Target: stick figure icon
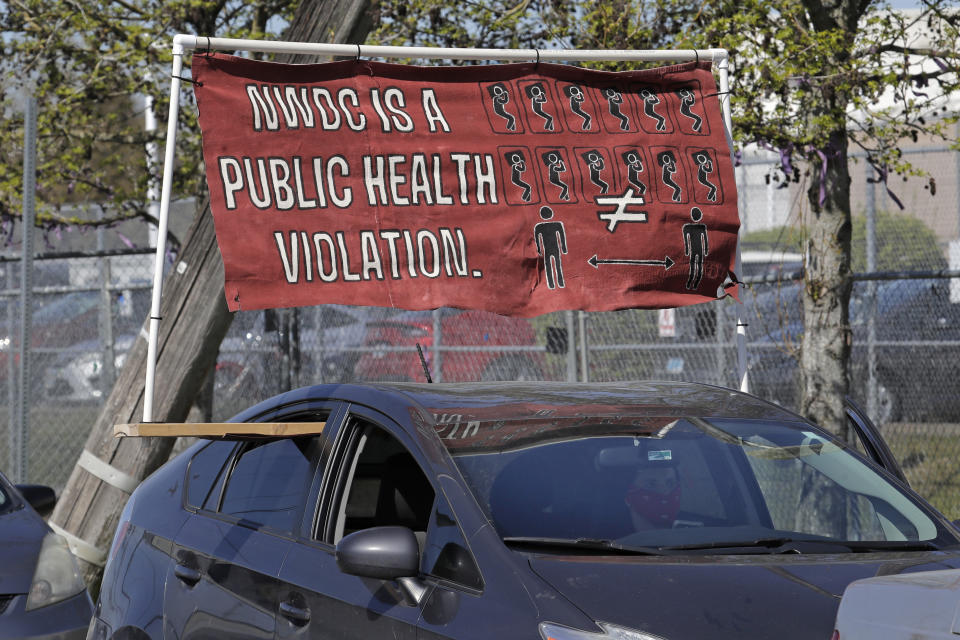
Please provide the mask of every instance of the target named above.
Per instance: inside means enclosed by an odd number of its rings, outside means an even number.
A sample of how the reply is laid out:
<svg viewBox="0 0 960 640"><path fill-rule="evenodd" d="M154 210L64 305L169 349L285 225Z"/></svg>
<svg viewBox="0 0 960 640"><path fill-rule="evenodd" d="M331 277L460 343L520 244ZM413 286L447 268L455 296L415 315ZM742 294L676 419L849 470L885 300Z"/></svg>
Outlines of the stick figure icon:
<svg viewBox="0 0 960 640"><path fill-rule="evenodd" d="M693 131L700 133L702 126L702 118L691 110L696 103L696 97L693 91L689 89L681 89L676 92L681 101L680 108L680 113L693 121L692 126Z"/></svg>
<svg viewBox="0 0 960 640"><path fill-rule="evenodd" d="M656 105L660 104L660 99L657 94L647 89L642 89L640 94L644 102L644 114L656 121L656 131L666 131L665 118L656 111Z"/></svg>
<svg viewBox="0 0 960 640"><path fill-rule="evenodd" d="M613 88L608 88L603 90L603 96L608 100L609 110L610 114L617 118L620 122L620 129L625 131L629 129L630 125L628 116L621 112L620 107L623 101L622 94Z"/></svg>
<svg viewBox="0 0 960 640"><path fill-rule="evenodd" d="M702 280L704 269L704 258L708 255L709 251L706 225L700 222L703 214L698 207L692 207L690 216L693 222L684 224L682 228L684 243L684 254L690 258L689 274L686 284L686 289L691 290L698 289Z"/></svg>
<svg viewBox="0 0 960 640"><path fill-rule="evenodd" d="M708 176L713 173L713 162L709 155L706 151L699 151L692 154L692 158L698 168L697 178L699 183L708 188L707 200L711 202L716 202L717 198L717 187L710 181Z"/></svg>
<svg viewBox="0 0 960 640"><path fill-rule="evenodd" d="M601 195L608 193L609 185L601 178L601 173L605 168L605 163L603 158L598 150L591 150L581 154L581 156L589 168L591 182L600 189Z"/></svg>
<svg viewBox="0 0 960 640"><path fill-rule="evenodd" d="M560 178L560 174L566 172L566 167L559 153L552 151L542 154L543 165L547 168L549 181L560 189L559 199L564 200L569 200L569 187Z"/></svg>
<svg viewBox="0 0 960 640"><path fill-rule="evenodd" d="M677 167L676 158L672 151L663 151L658 154L657 158L659 166L662 168L662 181L664 185L672 189L672 200L679 203L682 199L682 189L673 179L673 175L678 171Z"/></svg>
<svg viewBox="0 0 960 640"><path fill-rule="evenodd" d="M636 188L639 195L644 195L646 191L646 186L640 179L640 175L644 170L643 161L640 154L637 150L631 150L624 152L621 156L627 169L628 175L628 182Z"/></svg>
<svg viewBox="0 0 960 640"><path fill-rule="evenodd" d="M554 121L552 116L544 111L543 106L549 101L543 84L539 82L525 87L525 92L527 96L531 101L531 107L534 112L544 120L544 130L549 131L554 131Z"/></svg>
<svg viewBox="0 0 960 640"><path fill-rule="evenodd" d="M492 99L494 112L507 121L506 128L510 131L516 130L516 124L515 117L507 111L505 106L510 100L509 92L507 86L503 83L496 83L487 87L488 93Z"/></svg>
<svg viewBox="0 0 960 640"><path fill-rule="evenodd" d="M526 161L522 151L516 150L505 153L505 158L511 168L511 182L516 186L522 190L521 199L525 202L529 202L531 198L531 185L525 182L521 175L526 172Z"/></svg>
<svg viewBox="0 0 960 640"><path fill-rule="evenodd" d="M553 210L547 206L542 206L539 213L541 218L544 222L536 223L534 230L535 240L538 252L543 258L545 272L548 289L564 288L564 283L561 260L561 254L567 254L566 238L563 223L559 221L551 221L554 214Z"/></svg>
<svg viewBox="0 0 960 640"><path fill-rule="evenodd" d="M564 93L568 98L571 112L579 116L582 120L581 130L590 130L592 121L592 116L588 113L582 110L582 106L586 99L581 87L577 85L569 85L564 88Z"/></svg>

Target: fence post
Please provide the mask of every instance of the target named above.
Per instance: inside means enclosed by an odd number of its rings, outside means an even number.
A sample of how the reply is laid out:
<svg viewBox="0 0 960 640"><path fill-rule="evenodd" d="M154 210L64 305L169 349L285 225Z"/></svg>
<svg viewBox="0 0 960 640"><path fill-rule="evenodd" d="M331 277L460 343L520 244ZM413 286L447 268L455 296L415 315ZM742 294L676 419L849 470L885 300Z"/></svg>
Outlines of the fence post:
<svg viewBox="0 0 960 640"><path fill-rule="evenodd" d="M577 362L577 356L576 352L577 348L575 340L576 336L574 316L572 310L566 310L565 313L567 339L566 370L566 382L576 382Z"/></svg>
<svg viewBox="0 0 960 640"><path fill-rule="evenodd" d="M28 475L27 451L28 443L28 411L26 405L26 390L31 387L29 380L30 331L32 318L31 309L33 257L33 233L35 217L36 164L37 105L34 96L28 95L26 102L24 130L22 237L22 261L20 325L20 364L16 420L17 440L13 473L16 482L22 483L27 481Z"/></svg>
<svg viewBox="0 0 960 640"><path fill-rule="evenodd" d="M867 287L866 303L869 307L867 314L867 413L873 420L877 413L877 384L875 351L876 333L875 319L876 313L876 281L871 280L866 283ZM868 161L865 165L866 235L866 272L871 273L876 272L876 210L875 191L872 173L873 169Z"/></svg>
<svg viewBox="0 0 960 640"><path fill-rule="evenodd" d="M579 311L579 330L580 352L581 382L589 382L589 377L588 368L589 364L588 351L588 344L586 332L586 315L584 311Z"/></svg>
<svg viewBox="0 0 960 640"><path fill-rule="evenodd" d="M442 369L442 353L440 349L442 341L441 329L442 325L441 320L441 309L434 309L432 312L433 338L432 352L433 366L432 379L436 382L443 382Z"/></svg>
<svg viewBox="0 0 960 640"><path fill-rule="evenodd" d="M100 390L104 398L108 396L115 381L115 353L113 329L113 304L110 286L112 278L110 258L102 255L99 259L101 308L99 316L100 324L100 334L103 372L101 377ZM104 251L104 231L102 226L98 226L96 233L96 245L99 252ZM105 212L101 206L98 214L102 220Z"/></svg>

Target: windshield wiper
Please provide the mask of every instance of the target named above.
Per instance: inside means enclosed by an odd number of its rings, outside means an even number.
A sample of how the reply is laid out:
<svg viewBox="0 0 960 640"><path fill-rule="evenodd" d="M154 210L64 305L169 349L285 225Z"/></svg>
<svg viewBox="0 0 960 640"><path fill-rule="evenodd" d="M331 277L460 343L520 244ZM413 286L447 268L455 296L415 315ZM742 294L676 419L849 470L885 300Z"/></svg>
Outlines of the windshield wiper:
<svg viewBox="0 0 960 640"><path fill-rule="evenodd" d="M942 548L929 541L905 540L901 541L850 541L843 543L855 551L863 552L872 551L928 551L939 550Z"/></svg>
<svg viewBox="0 0 960 640"><path fill-rule="evenodd" d="M840 552L849 552L853 550L849 543L842 541L811 539L798 539L786 537L769 537L735 541L719 541L666 546L660 548L665 551L712 550L744 548L751 549L766 549L773 553L812 553L832 551L839 547Z"/></svg>
<svg viewBox="0 0 960 640"><path fill-rule="evenodd" d="M941 547L927 541L848 541L821 539L778 537L768 537L749 540L733 541L721 541L659 547L664 551L680 551L745 548L750 549L768 549L772 553L810 553L849 552L858 553L876 551L918 551L937 550Z"/></svg>
<svg viewBox="0 0 960 640"><path fill-rule="evenodd" d="M554 549L613 552L626 555L661 555L660 549L651 547L632 547L621 545L610 540L601 539L581 538L574 539L564 538L536 537L524 537L515 536L503 538L504 543L513 546Z"/></svg>

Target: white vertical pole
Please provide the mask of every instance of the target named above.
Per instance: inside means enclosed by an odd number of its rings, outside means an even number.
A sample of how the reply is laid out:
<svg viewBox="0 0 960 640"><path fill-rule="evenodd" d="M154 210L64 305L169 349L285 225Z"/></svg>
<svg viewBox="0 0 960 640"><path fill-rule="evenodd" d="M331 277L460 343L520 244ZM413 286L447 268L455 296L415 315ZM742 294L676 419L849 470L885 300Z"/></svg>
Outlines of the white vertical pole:
<svg viewBox="0 0 960 640"><path fill-rule="evenodd" d="M167 232L175 155L175 144L177 131L182 64L184 46L175 38L172 50L173 58L165 153L155 260L153 289L149 325L147 364L144 398L144 407L143 422L153 422L153 399L155 379L162 285L163 268L165 257Z"/></svg>
<svg viewBox="0 0 960 640"><path fill-rule="evenodd" d="M733 157L732 122L732 116L730 104L729 61L728 51L721 50L714 53L714 59L717 64L719 75L719 99L727 138L731 154L731 160ZM746 346L745 325L741 317L742 303L737 308L736 319L736 344L738 363L738 378L740 391L749 392L748 374L746 364ZM739 275L742 271L740 242L738 237L735 261L735 272Z"/></svg>
<svg viewBox="0 0 960 640"><path fill-rule="evenodd" d="M144 129L149 139L145 146L148 171L154 172L159 164L159 152L158 145L152 138L157 129L158 124L154 108L154 97L148 93L145 97L144 122ZM156 219L159 219L159 201L160 197L158 181L155 176L151 176L148 183L147 197L149 214ZM157 244L157 226L153 224L148 224L148 247L155 248Z"/></svg>

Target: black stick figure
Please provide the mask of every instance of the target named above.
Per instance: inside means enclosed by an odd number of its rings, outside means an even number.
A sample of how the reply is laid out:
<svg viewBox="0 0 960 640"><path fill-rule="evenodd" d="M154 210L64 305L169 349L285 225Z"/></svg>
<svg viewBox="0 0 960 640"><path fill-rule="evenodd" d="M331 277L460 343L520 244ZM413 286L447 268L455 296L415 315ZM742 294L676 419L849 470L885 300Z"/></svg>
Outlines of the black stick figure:
<svg viewBox="0 0 960 640"><path fill-rule="evenodd" d="M542 154L543 163L548 171L549 181L560 189L559 199L563 200L569 200L569 188L560 178L560 173L566 172L565 164L559 153L553 151Z"/></svg>
<svg viewBox="0 0 960 640"><path fill-rule="evenodd" d="M531 198L531 185L527 183L522 179L522 175L526 170L526 161L524 155L520 150L515 151L511 151L505 154L505 158L511 169L511 182L522 190L521 199L525 202L529 202Z"/></svg>
<svg viewBox="0 0 960 640"><path fill-rule="evenodd" d="M646 185L640 179L640 175L644 170L643 162L639 152L635 150L631 150L623 153L621 156L627 169L628 178L628 182L636 188L639 195L644 195L646 191Z"/></svg>
<svg viewBox="0 0 960 640"><path fill-rule="evenodd" d="M629 129L629 118L621 112L620 107L623 101L622 94L613 88L608 88L603 90L604 97L608 100L609 112L620 121L620 128L625 131Z"/></svg>
<svg viewBox="0 0 960 640"><path fill-rule="evenodd" d="M706 224L700 223L702 212L698 207L692 207L690 217L695 222L682 225L682 230L684 241L684 254L690 258L689 274L686 284L686 289L691 290L698 289L702 280L704 269L704 259L709 253Z"/></svg>
<svg viewBox="0 0 960 640"><path fill-rule="evenodd" d="M660 104L660 98L653 92L647 89L642 89L640 94L644 102L644 113L656 122L656 131L666 131L665 118L656 111L656 105Z"/></svg>
<svg viewBox="0 0 960 640"><path fill-rule="evenodd" d="M561 260L561 253L566 254L567 250L565 233L563 223L559 221L547 222L555 215L550 207L545 206L540 208L540 216L544 221L535 225L534 234L538 253L543 257L547 286L551 290L557 287L564 288L564 283Z"/></svg>
<svg viewBox="0 0 960 640"><path fill-rule="evenodd" d="M700 132L702 127L702 118L691 110L696 103L696 97L693 91L689 89L681 89L676 92L680 100L680 113L693 121L692 128L694 132Z"/></svg>
<svg viewBox="0 0 960 640"><path fill-rule="evenodd" d="M544 111L543 107L548 101L545 89L542 83L538 83L526 86L525 91L526 95L531 101L531 108L537 115L544 119L544 130L549 131L554 131L554 121L552 116Z"/></svg>
<svg viewBox="0 0 960 640"><path fill-rule="evenodd" d="M505 106L510 100L509 92L505 83L496 83L487 87L488 93L492 99L494 112L507 121L506 128L510 131L516 130L516 122L515 117L506 110Z"/></svg>
<svg viewBox="0 0 960 640"><path fill-rule="evenodd" d="M682 188L674 181L672 177L677 171L676 158L672 151L663 151L658 154L658 163L662 170L662 183L673 190L672 201L679 202L682 200Z"/></svg>
<svg viewBox="0 0 960 640"><path fill-rule="evenodd" d="M600 195L608 193L609 185L601 178L601 173L605 168L605 163L603 158L599 151L595 150L591 150L581 154L589 169L591 182L600 189Z"/></svg>
<svg viewBox="0 0 960 640"><path fill-rule="evenodd" d="M713 163L709 155L706 151L699 151L692 154L692 158L698 168L697 178L700 183L708 189L707 200L711 202L716 202L717 198L717 187L709 180L708 176L713 173Z"/></svg>
<svg viewBox="0 0 960 640"><path fill-rule="evenodd" d="M578 85L569 85L564 88L564 93L569 99L570 110L582 119L581 130L590 130L592 122L592 116L588 113L582 110L582 106L585 101L585 95L582 90Z"/></svg>

